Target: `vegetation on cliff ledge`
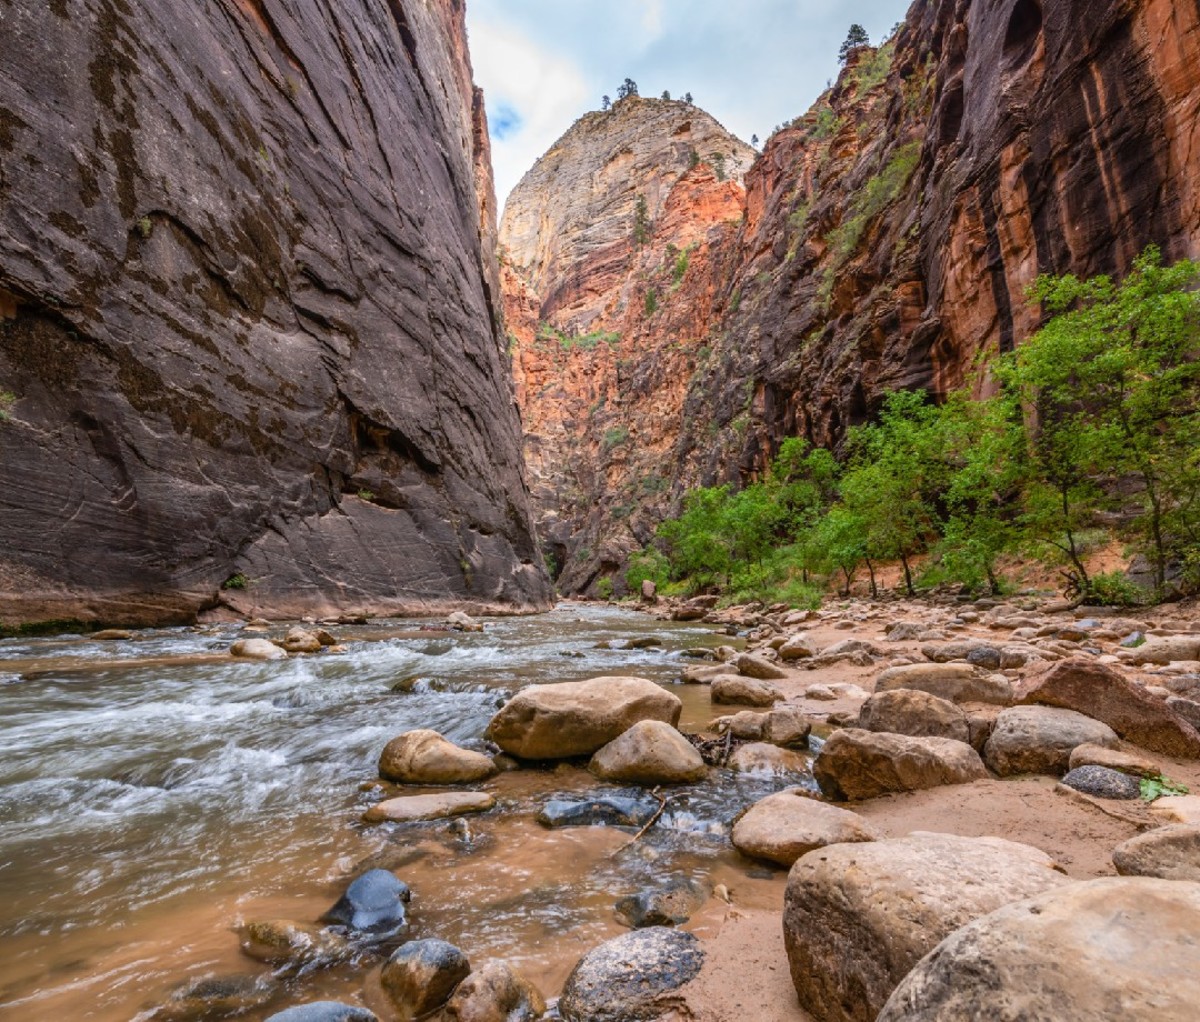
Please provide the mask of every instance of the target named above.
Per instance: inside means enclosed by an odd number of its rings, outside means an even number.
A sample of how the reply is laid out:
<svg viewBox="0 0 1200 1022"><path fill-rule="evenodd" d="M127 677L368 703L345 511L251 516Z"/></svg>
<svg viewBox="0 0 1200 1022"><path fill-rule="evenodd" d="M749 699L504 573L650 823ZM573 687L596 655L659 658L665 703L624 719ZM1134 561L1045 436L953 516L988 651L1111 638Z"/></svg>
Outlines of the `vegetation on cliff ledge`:
<svg viewBox="0 0 1200 1022"><path fill-rule="evenodd" d="M1153 247L1139 259L1126 280L1041 277L1029 293L1049 318L1035 337L985 369L998 394L976 401L967 387L935 405L919 392L890 394L876 423L852 429L839 456L795 438L785 441L765 477L735 493L729 486L698 489L686 495L681 514L659 527L659 543L633 559L626 581L633 588L645 577L676 591L725 590L733 600L761 599L813 604L829 578L837 578L845 590L864 567L874 593L879 562L899 562L909 594L919 585L948 581L999 593L1006 585L1000 566L1007 557L1036 557L1059 567L1068 593L1088 602L1120 604L1200 587L1200 265L1187 261L1166 268ZM1085 561L1086 547L1111 534L1150 564L1150 591L1139 590L1121 573L1092 574Z"/></svg>

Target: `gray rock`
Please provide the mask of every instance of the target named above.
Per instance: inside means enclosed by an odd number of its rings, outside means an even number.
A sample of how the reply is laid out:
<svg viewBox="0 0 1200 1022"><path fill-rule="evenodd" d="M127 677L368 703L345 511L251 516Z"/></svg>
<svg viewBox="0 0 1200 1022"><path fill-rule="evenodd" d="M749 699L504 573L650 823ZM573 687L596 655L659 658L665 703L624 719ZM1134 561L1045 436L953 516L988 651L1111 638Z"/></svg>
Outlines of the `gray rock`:
<svg viewBox="0 0 1200 1022"><path fill-rule="evenodd" d="M432 1011L446 1002L456 988L471 972L467 956L460 949L445 941L434 939L425 939L406 943L392 954L382 968L380 976L381 985L400 1021L407 1022Z"/></svg>
<svg viewBox="0 0 1200 1022"><path fill-rule="evenodd" d="M1096 765L1084 765L1071 770L1062 778L1062 783L1068 787L1094 797L1117 800L1134 800L1140 797L1140 779L1119 771Z"/></svg>
<svg viewBox="0 0 1200 1022"><path fill-rule="evenodd" d="M352 935L378 942L390 940L407 930L407 906L411 898L410 887L387 870L373 869L356 878L335 905L321 917L321 921L345 926Z"/></svg>
<svg viewBox="0 0 1200 1022"><path fill-rule="evenodd" d="M1107 725L1071 710L1042 706L1020 706L1005 709L998 715L995 727L984 748L984 760L991 769L1002 776L1028 773L1060 776L1068 770L1072 750L1081 745L1090 744L1113 748L1118 745L1118 737Z"/></svg>
<svg viewBox="0 0 1200 1022"><path fill-rule="evenodd" d="M699 942L692 934L662 927L654 927L635 931L609 941L591 950L581 959L567 979L558 1007L565 1022L648 1022L661 1016L671 994L695 977L703 966L704 954Z"/></svg>
<svg viewBox="0 0 1200 1022"><path fill-rule="evenodd" d="M366 1009L337 1002L321 1001L293 1007L269 1016L266 1022L379 1022L377 1016Z"/></svg>
<svg viewBox="0 0 1200 1022"><path fill-rule="evenodd" d="M1121 844L1113 851L1112 860L1119 874L1126 876L1146 876L1175 881L1200 882L1200 825L1177 824L1157 828L1136 836Z"/></svg>
<svg viewBox="0 0 1200 1022"><path fill-rule="evenodd" d="M918 737L942 737L970 743L970 730L967 715L954 703L915 689L897 689L872 695L860 709L859 727L866 730L893 733Z"/></svg>
<svg viewBox="0 0 1200 1022"><path fill-rule="evenodd" d="M813 764L813 775L825 795L836 800L856 800L873 798L886 793L917 790L950 784L970 783L988 777L978 753L969 744L945 738L917 737L850 729L833 732Z"/></svg>
<svg viewBox="0 0 1200 1022"><path fill-rule="evenodd" d="M628 797L605 796L586 800L553 799L545 804L537 816L537 821L544 826L554 828L581 826L610 826L643 827L659 808L655 804Z"/></svg>
<svg viewBox="0 0 1200 1022"><path fill-rule="evenodd" d="M956 703L973 702L1008 705L1012 698L1012 685L1001 676L990 675L972 665L947 663L905 665L884 670L877 679L875 692L883 692L898 689L916 689Z"/></svg>
<svg viewBox="0 0 1200 1022"><path fill-rule="evenodd" d="M677 877L668 882L665 886L640 892L620 899L615 906L616 917L624 924L634 929L658 926L674 926L686 922L694 912L704 904L710 892L703 884L691 878Z"/></svg>
<svg viewBox="0 0 1200 1022"><path fill-rule="evenodd" d="M206 978L189 984L172 995L170 999L155 1010L152 1016L155 1022L197 1022L240 1015L265 1006L279 994L280 984L272 976L233 975Z"/></svg>

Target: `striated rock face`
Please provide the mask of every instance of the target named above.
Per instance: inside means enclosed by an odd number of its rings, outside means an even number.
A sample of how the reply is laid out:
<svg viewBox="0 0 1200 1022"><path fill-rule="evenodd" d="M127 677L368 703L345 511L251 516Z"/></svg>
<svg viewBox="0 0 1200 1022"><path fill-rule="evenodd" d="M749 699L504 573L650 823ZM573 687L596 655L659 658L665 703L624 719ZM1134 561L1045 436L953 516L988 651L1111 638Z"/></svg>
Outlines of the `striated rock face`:
<svg viewBox="0 0 1200 1022"><path fill-rule="evenodd" d="M1025 289L1040 273L1122 274L1148 243L1157 243L1168 260L1200 255L1200 8L1167 0L934 0L916 5L887 47L855 53L834 87L806 114L775 134L746 176L741 207L714 224L694 198L682 208L708 230L677 288L664 262L642 261L633 278L594 270L596 256L580 247L539 262L536 276L517 258L512 272L538 295L530 307L556 327L585 321L556 318L564 304L546 297L593 289L570 308L592 310L626 302L623 324L599 317L602 327L622 332L616 351L534 353L518 330L517 374L533 468L543 474L534 493L552 551L564 567L561 589L592 589L607 575L622 589L620 566L629 550L642 545L687 487L753 479L788 435L836 446L849 426L868 420L890 390L921 387L939 395L964 383L978 357L1008 351L1038 327L1041 313L1024 302ZM522 224L531 224L562 200L522 184ZM656 211L651 249L695 234ZM578 180L599 173L609 151L579 151L572 172ZM566 485L549 484L548 461L568 464ZM548 216L541 224L544 245L552 245L557 221ZM523 301L505 286L511 326ZM630 229L627 208L610 219L618 232ZM639 299L648 289L659 294L653 313ZM593 221L608 216L599 203L587 209Z"/></svg>
<svg viewBox="0 0 1200 1022"><path fill-rule="evenodd" d="M542 608L549 600L521 475L518 423L503 361L490 163L482 101L472 84L460 1L362 0L303 8L277 0L234 0L197 6L130 0L0 4L0 381L8 413L0 423L0 621L10 624L56 618L147 623L186 620L221 597L242 611L272 615L423 611L451 605L510 610Z"/></svg>

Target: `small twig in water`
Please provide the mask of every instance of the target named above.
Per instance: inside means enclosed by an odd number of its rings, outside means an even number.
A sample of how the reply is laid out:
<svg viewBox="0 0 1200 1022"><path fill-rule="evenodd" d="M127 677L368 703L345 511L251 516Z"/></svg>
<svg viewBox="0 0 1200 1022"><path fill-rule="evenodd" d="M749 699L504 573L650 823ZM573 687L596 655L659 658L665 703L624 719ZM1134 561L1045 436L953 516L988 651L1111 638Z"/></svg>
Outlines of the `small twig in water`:
<svg viewBox="0 0 1200 1022"><path fill-rule="evenodd" d="M662 816L668 804L677 799L685 798L685 794L677 794L665 797L659 796L659 790L657 786L650 794L659 802L659 807L648 821L634 837L611 853L609 857L615 857L635 843L649 831Z"/></svg>

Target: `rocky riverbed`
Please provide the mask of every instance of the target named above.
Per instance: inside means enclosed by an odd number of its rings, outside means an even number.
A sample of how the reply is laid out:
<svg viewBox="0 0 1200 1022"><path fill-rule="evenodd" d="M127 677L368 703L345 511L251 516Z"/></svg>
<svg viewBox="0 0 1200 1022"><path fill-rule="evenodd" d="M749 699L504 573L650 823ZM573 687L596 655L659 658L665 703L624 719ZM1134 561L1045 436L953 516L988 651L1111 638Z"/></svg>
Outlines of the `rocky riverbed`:
<svg viewBox="0 0 1200 1022"><path fill-rule="evenodd" d="M1033 897L1053 919L1136 903L1132 942L1163 926L1162 969L1199 963L1185 941L1199 868L1194 797L1136 798L1147 775L1200 791L1200 737L1188 720L1200 691L1200 629L1189 612L1164 608L1129 617L1072 611L1031 600L833 605L818 614L752 607L716 612L702 603L656 607L661 620L609 607L565 605L549 616L420 630L409 622L237 626L0 643L7 749L0 785L3 934L13 951L0 974L0 1009L97 1019L274 1018L294 1006L323 1001L295 1019L407 1018L431 1010L448 1019L617 1019L872 1019L887 1006L893 1017L965 1018L973 991L947 988L937 956L913 969L945 936L957 961L994 946L992 991L1039 963L1001 955L1027 939L1028 924L1007 907ZM1136 1018L1183 1018L1172 1005L1195 1003L1194 981L1140 963L1126 973L1101 960ZM1047 958L1046 990L1089 987L1089 973L1064 974ZM1167 879L1111 880L1093 896L1090 881L1114 876L1120 871ZM907 930L886 907L894 900L915 907ZM1045 940L1089 938L1056 929Z"/></svg>

